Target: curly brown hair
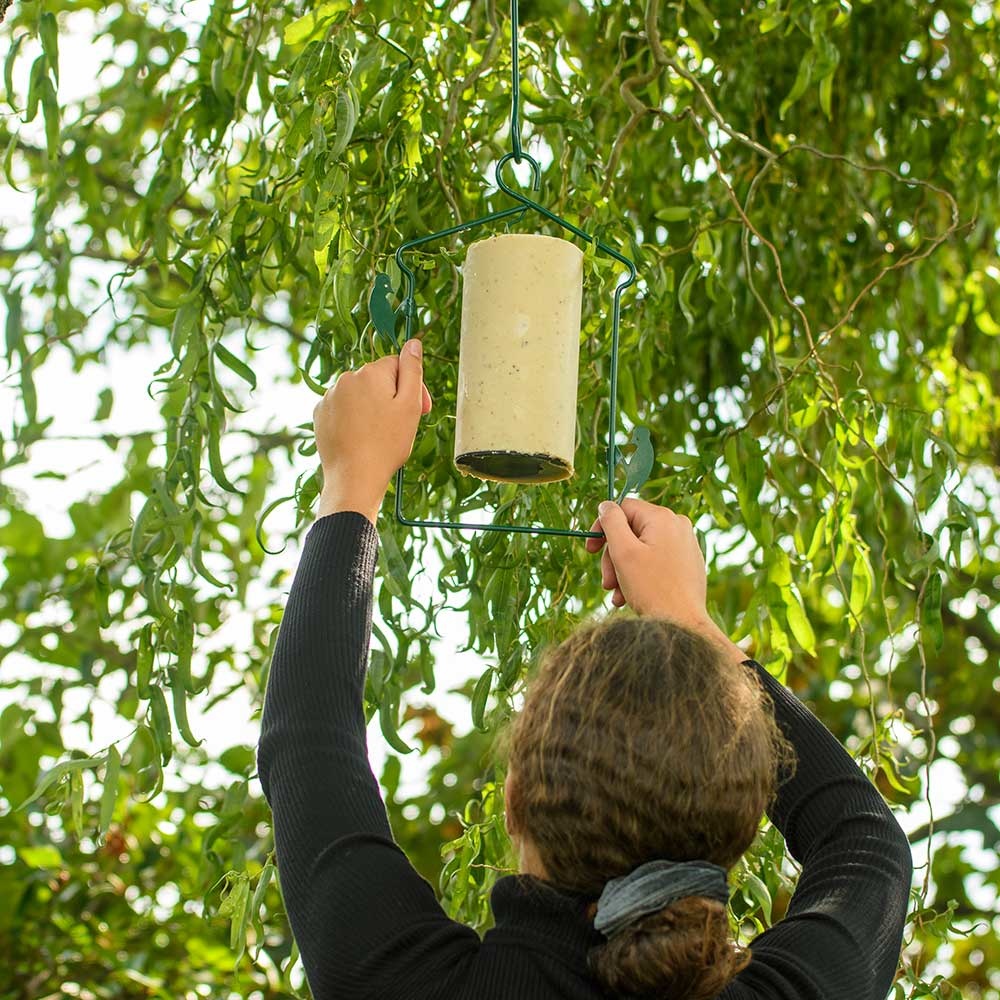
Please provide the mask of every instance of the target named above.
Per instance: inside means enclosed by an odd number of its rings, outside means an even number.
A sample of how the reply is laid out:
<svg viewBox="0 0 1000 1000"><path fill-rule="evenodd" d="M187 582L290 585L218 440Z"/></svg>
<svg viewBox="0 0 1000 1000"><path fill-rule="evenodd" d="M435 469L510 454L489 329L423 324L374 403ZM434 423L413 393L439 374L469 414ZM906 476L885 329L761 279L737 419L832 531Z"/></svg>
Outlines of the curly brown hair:
<svg viewBox="0 0 1000 1000"><path fill-rule="evenodd" d="M593 918L604 883L652 859L706 860L730 869L750 846L781 782L794 773L795 753L775 721L772 702L751 667L727 660L712 642L693 630L656 616L638 617L630 609L601 620L584 622L561 644L543 649L529 682L524 706L497 738L496 755L507 768L506 803L509 824L515 835L530 840L550 885L595 897L587 913ZM639 919L587 954L589 968L603 988L615 996L706 1000L717 995L752 957L733 940L724 903L688 896Z"/></svg>

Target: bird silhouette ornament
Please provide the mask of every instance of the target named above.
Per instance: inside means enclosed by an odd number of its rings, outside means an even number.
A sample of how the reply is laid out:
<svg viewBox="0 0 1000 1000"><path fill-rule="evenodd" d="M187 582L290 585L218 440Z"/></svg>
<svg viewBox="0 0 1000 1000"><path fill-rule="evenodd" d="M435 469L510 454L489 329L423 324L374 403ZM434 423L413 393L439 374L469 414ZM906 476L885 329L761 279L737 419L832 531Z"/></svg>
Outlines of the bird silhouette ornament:
<svg viewBox="0 0 1000 1000"><path fill-rule="evenodd" d="M369 312L376 331L391 342L395 351L399 351L400 347L396 333L397 316L401 313L405 315L405 310L410 302L407 298L394 310L390 303L394 293L389 276L384 273L377 273L375 279L374 286L369 301Z"/></svg>
<svg viewBox="0 0 1000 1000"><path fill-rule="evenodd" d="M649 479L654 463L654 454L648 428L640 425L634 427L630 440L626 446L634 445L635 449L625 462L626 482L616 501L619 505L627 492L638 492L641 486ZM622 462L624 457L620 449L615 445L616 466Z"/></svg>

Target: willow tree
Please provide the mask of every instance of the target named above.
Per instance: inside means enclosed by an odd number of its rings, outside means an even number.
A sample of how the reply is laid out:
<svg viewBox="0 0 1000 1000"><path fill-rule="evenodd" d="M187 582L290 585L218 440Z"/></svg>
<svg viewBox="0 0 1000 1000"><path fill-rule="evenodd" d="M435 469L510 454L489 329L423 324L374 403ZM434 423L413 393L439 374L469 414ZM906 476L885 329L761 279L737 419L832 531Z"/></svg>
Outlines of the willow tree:
<svg viewBox="0 0 1000 1000"><path fill-rule="evenodd" d="M247 601L247 588L310 523L320 480L308 422L261 436L239 428L240 410L268 406L255 355L267 342L303 395L302 414L339 373L387 352L368 315L373 281L403 241L509 206L492 170L511 145L510 19L501 0L293 5L216 0L197 17L189 5L48 1L12 4L0 29L7 53L0 140L6 184L31 199L27 232L0 216L8 378L19 395L13 425L3 428L1 468L14 471L52 434L46 365L102 366L108 345L153 347L163 364L149 376L162 424L125 437L102 432L118 387L109 369L89 426L120 476L111 490L71 501L72 535L48 537L24 490L3 489L3 644L39 665L34 680L11 683L0 721L2 780L0 927L3 996L97 996L200 995L287 996L302 979L284 914L252 746L234 745L220 759L231 781L164 787L163 772L199 774L207 756L185 712L234 695L216 668L236 665L241 688L260 706L289 569L262 577L273 597L233 647L206 652L206 637ZM968 793L956 809L911 834L918 861L935 832L975 832L995 851L1000 835L989 810L1000 802L1000 719L995 711L1000 634L989 607L1000 567L996 535L1000 305L998 290L998 25L990 3L766 0L751 3L523 0L520 49L523 148L542 163L538 200L635 260L640 279L622 302L616 423L624 463L630 426L649 427L657 461L639 496L692 516L710 549L710 611L833 730L900 814L927 798L931 762L949 756L967 777ZM395 751L381 776L396 837L454 917L485 929L491 883L514 864L502 825L503 778L489 753L538 652L602 606L600 572L578 538L405 528L394 519L394 483L381 514L376 628L365 699ZM576 477L542 487L499 486L456 474L453 458L462 236L428 246L417 256L416 324L425 341L425 380L435 401L406 467L403 508L409 517L450 519L467 510L511 524L588 528L604 493L611 355L607 290L618 279L613 264L587 255ZM974 867L958 844L935 836L928 866L918 864L896 997L998 997L998 921L966 894ZM779 833L765 822L738 879L729 912L743 942L783 915L796 878ZM464 738L435 710L434 617L445 606L462 612L483 672L466 687L474 729ZM64 696L75 689L113 705L125 735L90 755L63 741ZM421 795L401 797L399 754L442 752ZM67 34L111 53L97 82L74 78ZM412 594L431 551L444 566L429 607ZM288 458L299 472L294 496L275 495L275 469ZM278 505L296 511L290 536L268 527ZM509 231L554 231L545 221L525 215Z"/></svg>

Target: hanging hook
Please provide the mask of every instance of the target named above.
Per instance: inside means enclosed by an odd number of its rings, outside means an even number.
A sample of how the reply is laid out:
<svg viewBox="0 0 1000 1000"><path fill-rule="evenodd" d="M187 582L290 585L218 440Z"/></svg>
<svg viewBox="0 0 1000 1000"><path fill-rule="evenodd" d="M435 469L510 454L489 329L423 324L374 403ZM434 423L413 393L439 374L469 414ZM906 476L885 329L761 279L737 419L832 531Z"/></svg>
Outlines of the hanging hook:
<svg viewBox="0 0 1000 1000"><path fill-rule="evenodd" d="M540 190L541 170L539 163L522 149L520 135L520 87L517 43L519 31L518 0L510 0L511 26L512 92L510 123L512 151L502 156L495 166L496 186L515 201L516 205L429 235L413 238L396 249L395 258L404 280L403 302L395 311L390 308L388 275L377 277L369 306L375 328L398 348L396 333L397 314L402 312L405 322L405 341L412 337L417 315L415 304L415 275L404 259L405 252L434 241L496 222L520 221L525 211L531 208L545 219L591 244L626 268L614 289L611 317L611 369L609 399L610 410L607 455L607 497L612 500L615 495L615 471L622 463L623 455L615 443L619 332L622 293L638 280L635 263L616 250L507 184L501 174L509 161L527 160L531 169L531 191ZM411 519L403 516L404 470L401 466L396 475L396 520L408 526L543 534L578 537L601 537L597 532L528 526ZM626 464L626 484L618 496L619 504L627 491L636 490L647 480L653 462L647 428L638 426L633 429L631 442L637 448Z"/></svg>
<svg viewBox="0 0 1000 1000"><path fill-rule="evenodd" d="M511 152L506 154L498 161L495 173L496 181L499 188L514 197L518 197L514 191L502 180L501 173L506 163L513 159L516 163L520 161L516 152ZM540 167L536 160L526 153L522 153L520 159L526 160L530 164L532 173L532 190L536 191L540 190Z"/></svg>

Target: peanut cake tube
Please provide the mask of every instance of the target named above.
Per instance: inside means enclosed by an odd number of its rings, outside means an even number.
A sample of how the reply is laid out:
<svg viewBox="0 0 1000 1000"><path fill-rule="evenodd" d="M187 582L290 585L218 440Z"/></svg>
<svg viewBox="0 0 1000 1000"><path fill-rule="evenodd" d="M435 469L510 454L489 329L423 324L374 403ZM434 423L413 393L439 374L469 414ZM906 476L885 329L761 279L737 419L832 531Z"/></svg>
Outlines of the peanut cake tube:
<svg viewBox="0 0 1000 1000"><path fill-rule="evenodd" d="M503 234L470 244L464 264L454 463L462 474L499 482L542 483L568 479L574 475L580 333L583 273L583 251L567 240L535 234Z"/></svg>

